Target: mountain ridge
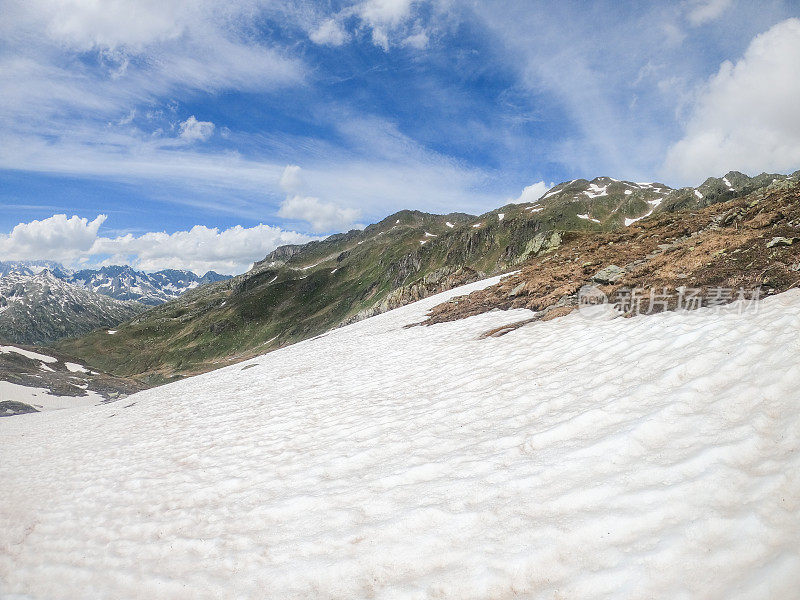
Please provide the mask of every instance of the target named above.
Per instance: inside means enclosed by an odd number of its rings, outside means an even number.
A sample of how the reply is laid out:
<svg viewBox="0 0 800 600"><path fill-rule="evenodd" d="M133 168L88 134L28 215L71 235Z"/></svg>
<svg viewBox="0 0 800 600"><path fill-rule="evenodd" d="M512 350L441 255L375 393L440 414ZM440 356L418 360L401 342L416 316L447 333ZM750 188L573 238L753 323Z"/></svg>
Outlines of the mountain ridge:
<svg viewBox="0 0 800 600"><path fill-rule="evenodd" d="M490 275L518 268L528 260L554 252L562 243L564 232L575 231L591 235L630 227L662 212L691 211L701 206L743 196L753 188L759 189L799 179L800 171L791 176L765 174L752 178L731 172L720 178L710 178L698 188L673 189L659 183L626 182L607 177L573 180L554 187L535 202L511 203L478 216L457 213L433 215L416 211L400 211L360 231L354 230L302 245L283 246L275 249L246 273L189 292L130 320L112 339L100 332L64 343L63 350L104 371L117 375L141 377L153 384L205 371L324 333L329 330ZM713 194L711 188L725 187L724 193Z"/></svg>
<svg viewBox="0 0 800 600"><path fill-rule="evenodd" d="M64 281L117 300L132 301L151 306L157 305L177 297L189 290L204 284L225 280L231 277L210 271L200 276L189 270L167 269L151 272L138 270L128 265L113 265L75 271L65 268L62 264L52 261L0 261L0 277L15 273L23 275L36 275L46 268L56 277Z"/></svg>
<svg viewBox="0 0 800 600"><path fill-rule="evenodd" d="M48 344L63 338L84 335L98 328L114 327L145 310L145 306L137 303L120 301L71 284L56 276L47 269L36 274L28 275L12 272L0 278L0 339L19 344L35 345Z"/></svg>

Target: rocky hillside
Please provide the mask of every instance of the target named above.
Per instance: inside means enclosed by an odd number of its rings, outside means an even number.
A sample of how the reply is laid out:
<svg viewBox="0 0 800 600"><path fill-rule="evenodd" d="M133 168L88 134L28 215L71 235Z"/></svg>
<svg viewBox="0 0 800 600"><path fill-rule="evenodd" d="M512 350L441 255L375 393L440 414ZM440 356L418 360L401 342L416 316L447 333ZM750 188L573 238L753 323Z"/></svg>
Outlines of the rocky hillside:
<svg viewBox="0 0 800 600"><path fill-rule="evenodd" d="M47 344L63 338L83 335L99 328L111 328L143 311L145 307L140 304L119 301L70 284L57 277L47 269L35 275L25 275L14 272L0 278L0 340L22 344Z"/></svg>
<svg viewBox="0 0 800 600"><path fill-rule="evenodd" d="M144 377L150 384L200 372L324 333L334 328L489 275L515 269L527 262L548 254L578 236L599 236L612 231L640 232L639 226L660 215L743 197L754 190L786 181L787 175L763 175L753 179L734 172L721 178L708 180L699 188L672 189L662 184L619 181L608 177L566 182L555 187L534 203L507 205L476 217L464 214L434 215L404 210L360 231L353 231L306 244L280 247L245 274L192 291L179 298L155 308L125 324L114 337L100 332L61 344L62 349L103 370L119 375Z"/></svg>
<svg viewBox="0 0 800 600"><path fill-rule="evenodd" d="M498 284L434 307L424 325L455 320L497 309L526 308L537 312L536 316L516 325L563 316L581 307L587 293L592 294L591 302L606 301L624 315L648 314L681 308L689 309L719 305L742 299L748 307L767 296L800 286L800 176L776 181L745 196L717 203L698 210L659 213L628 228L608 233L566 232L558 248L527 261L521 270L505 278ZM513 330L513 325L486 335L502 335Z"/></svg>

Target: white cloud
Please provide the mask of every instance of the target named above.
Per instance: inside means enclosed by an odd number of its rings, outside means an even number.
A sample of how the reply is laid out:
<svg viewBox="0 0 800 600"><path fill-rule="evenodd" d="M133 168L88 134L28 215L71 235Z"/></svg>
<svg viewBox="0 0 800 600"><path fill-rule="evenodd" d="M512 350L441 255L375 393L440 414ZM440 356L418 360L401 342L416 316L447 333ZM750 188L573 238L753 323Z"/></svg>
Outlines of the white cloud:
<svg viewBox="0 0 800 600"><path fill-rule="evenodd" d="M701 90L685 128L684 137L668 150L665 172L686 182L697 182L711 173L723 173L733 169L751 173L766 171L786 172L800 168L800 101L800 19L793 18L780 23L753 39L743 57L736 64L726 61Z"/></svg>
<svg viewBox="0 0 800 600"><path fill-rule="evenodd" d="M110 0L102 3L95 0L6 0L0 22L0 98L0 126L5 136L37 135L49 140L75 128L75 114L82 115L81 126L103 126L108 122L116 122L138 106L151 105L184 92L225 90L262 91L302 83L306 70L301 60L287 56L281 48L258 41L248 34L250 25L269 5L261 0L230 3L223 0Z"/></svg>
<svg viewBox="0 0 800 600"><path fill-rule="evenodd" d="M349 12L356 15L362 26L371 30L371 37L373 44L388 52L392 44L419 49L425 48L429 41L429 31L421 27L417 20L419 13L417 9L423 5L431 5L437 13L436 19L444 18L444 12L440 5L450 5L447 1L440 0L432 2L428 0L366 0L353 6Z"/></svg>
<svg viewBox="0 0 800 600"><path fill-rule="evenodd" d="M428 44L429 40L429 35L424 31L422 31L411 35L407 37L403 40L402 45L414 48L420 50L425 48Z"/></svg>
<svg viewBox="0 0 800 600"><path fill-rule="evenodd" d="M720 17L723 13L731 7L732 0L692 0L689 5L688 20L692 25L697 26L713 21Z"/></svg>
<svg viewBox="0 0 800 600"><path fill-rule="evenodd" d="M388 53L389 47L389 40L388 36L386 32L383 28L379 27L374 27L372 31L372 40L373 44L381 48Z"/></svg>
<svg viewBox="0 0 800 600"><path fill-rule="evenodd" d="M282 189L288 193L296 193L300 191L304 185L300 167L296 165L288 165L285 168L281 176L279 184Z"/></svg>
<svg viewBox="0 0 800 600"><path fill-rule="evenodd" d="M205 121L198 121L194 115L179 124L180 134L180 138L188 142L201 141L207 140L213 133L215 126L213 122Z"/></svg>
<svg viewBox="0 0 800 600"><path fill-rule="evenodd" d="M367 0L358 7L358 12L361 18L372 26L380 26L382 25L395 26L399 24L410 16L412 7L414 0Z"/></svg>
<svg viewBox="0 0 800 600"><path fill-rule="evenodd" d="M10 260L43 259L69 261L90 250L96 238L99 227L105 222L107 216L100 214L93 221L75 216L68 217L64 214L56 214L49 218L16 225L8 235L0 234L0 255Z"/></svg>
<svg viewBox="0 0 800 600"><path fill-rule="evenodd" d="M333 18L326 20L316 29L309 34L309 38L315 43L321 45L340 46L349 40L349 36L340 23Z"/></svg>
<svg viewBox="0 0 800 600"><path fill-rule="evenodd" d="M291 195L282 203L278 212L278 216L283 218L307 221L315 232L329 232L345 230L353 226L361 214L360 210L351 208L342 208L332 203L319 201L319 198L306 196Z"/></svg>
<svg viewBox="0 0 800 600"><path fill-rule="evenodd" d="M315 239L307 235L262 224L247 228L238 225L224 230L197 225L188 230L171 233L151 232L139 235L130 234L114 237L98 236L99 227L106 221L106 215L99 215L91 221L86 218L58 214L48 218L19 224L8 234L0 236L0 256L9 260L50 259L72 266L94 264L128 264L144 270L157 270L167 268L188 269L200 274L210 270L231 274L243 272L279 245L305 242Z"/></svg>
<svg viewBox="0 0 800 600"><path fill-rule="evenodd" d="M543 181L538 182L525 187L519 197L512 202L519 204L526 203L533 203L544 195L553 185L551 182L550 186Z"/></svg>
<svg viewBox="0 0 800 600"><path fill-rule="evenodd" d="M209 270L230 274L240 273L248 269L254 261L260 260L279 245L303 243L314 239L306 235L262 224L252 227L246 228L238 225L224 230L197 225L186 231L180 231L169 234L165 232L151 232L136 236L130 234L114 238L98 237L88 254L95 256L107 256L103 264L118 264L127 263L144 270L157 270L167 268L183 268L202 274Z"/></svg>

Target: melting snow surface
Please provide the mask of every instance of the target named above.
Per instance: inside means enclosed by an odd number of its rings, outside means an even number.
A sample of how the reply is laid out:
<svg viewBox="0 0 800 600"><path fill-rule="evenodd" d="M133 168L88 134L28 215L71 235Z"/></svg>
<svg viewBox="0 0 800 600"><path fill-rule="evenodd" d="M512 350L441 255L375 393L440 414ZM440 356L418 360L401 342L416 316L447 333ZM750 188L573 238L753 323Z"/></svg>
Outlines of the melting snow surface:
<svg viewBox="0 0 800 600"><path fill-rule="evenodd" d="M87 390L86 396L60 396L51 394L49 389L25 386L6 381L0 381L0 401L15 401L22 402L42 411L58 410L99 405L103 402L103 398L95 392ZM3 597L2 572L0 567L0 597ZM0 523L3 517L4 509L0 501ZM2 417L6 418L16 418L14 417Z"/></svg>
<svg viewBox="0 0 800 600"><path fill-rule="evenodd" d="M482 226L484 224L481 222L479 222L472 225L473 228L478 228Z"/></svg>
<svg viewBox="0 0 800 600"><path fill-rule="evenodd" d="M448 221L444 224L449 228L453 228L455 226L450 222Z"/></svg>
<svg viewBox="0 0 800 600"><path fill-rule="evenodd" d="M482 332L531 316L529 310L495 311L457 322L404 329L441 301L483 286L485 282L451 291L259 357L248 370L236 365L147 391L110 405L0 419L0 596L35 598L447 598L451 599L558 598L794 598L800 588L800 363L800 289L766 299L756 314L703 310L626 319L586 320L578 314L526 326L498 338L477 339Z"/></svg>
<svg viewBox="0 0 800 600"><path fill-rule="evenodd" d="M633 191L631 190L625 190L624 193L626 195L632 195L633 193Z"/></svg>
<svg viewBox="0 0 800 600"><path fill-rule="evenodd" d="M498 220L501 221L504 219L505 214L503 213L498 213Z"/></svg>
<svg viewBox="0 0 800 600"><path fill-rule="evenodd" d="M65 362L64 364L69 371L72 372L89 373L89 371L83 366L79 364L70 362Z"/></svg>
<svg viewBox="0 0 800 600"><path fill-rule="evenodd" d="M695 189L694 192L695 196L699 199L701 199L704 197L702 193L699 190Z"/></svg>
<svg viewBox="0 0 800 600"><path fill-rule="evenodd" d="M37 360L46 363L53 363L58 362L56 358L45 355L13 346L0 346L0 352L5 353L9 353L11 352L19 354L33 360Z"/></svg>
<svg viewBox="0 0 800 600"><path fill-rule="evenodd" d="M107 330L107 334L109 335L113 335L117 333L117 330Z"/></svg>

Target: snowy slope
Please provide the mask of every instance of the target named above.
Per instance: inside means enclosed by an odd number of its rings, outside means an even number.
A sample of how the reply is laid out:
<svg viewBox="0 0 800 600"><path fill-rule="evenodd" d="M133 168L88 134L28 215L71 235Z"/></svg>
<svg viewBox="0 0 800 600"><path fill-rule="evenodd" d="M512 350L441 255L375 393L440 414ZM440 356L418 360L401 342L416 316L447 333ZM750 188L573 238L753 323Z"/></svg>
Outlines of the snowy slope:
<svg viewBox="0 0 800 600"><path fill-rule="evenodd" d="M756 314L696 312L588 322L579 314L523 327L500 338L477 339L482 332L530 315L527 311L494 312L432 327L402 327L422 319L428 307L492 281L453 290L241 364L138 394L110 405L12 417L0 420L0 596L22 594L31 598L687 598L791 598L800 590L800 409L800 290L767 299Z"/></svg>

